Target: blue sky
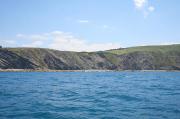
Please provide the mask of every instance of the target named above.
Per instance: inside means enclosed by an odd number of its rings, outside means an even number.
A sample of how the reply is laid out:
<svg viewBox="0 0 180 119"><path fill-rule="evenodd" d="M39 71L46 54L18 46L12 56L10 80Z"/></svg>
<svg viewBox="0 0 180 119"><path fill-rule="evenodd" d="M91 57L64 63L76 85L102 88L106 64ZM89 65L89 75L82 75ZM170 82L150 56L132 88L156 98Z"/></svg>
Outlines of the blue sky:
<svg viewBox="0 0 180 119"><path fill-rule="evenodd" d="M0 0L0 44L6 47L40 47L51 48L61 50L84 51L90 51L103 50L121 47L128 47L142 45L155 45L180 43L180 0L110 0L41 0Z"/></svg>

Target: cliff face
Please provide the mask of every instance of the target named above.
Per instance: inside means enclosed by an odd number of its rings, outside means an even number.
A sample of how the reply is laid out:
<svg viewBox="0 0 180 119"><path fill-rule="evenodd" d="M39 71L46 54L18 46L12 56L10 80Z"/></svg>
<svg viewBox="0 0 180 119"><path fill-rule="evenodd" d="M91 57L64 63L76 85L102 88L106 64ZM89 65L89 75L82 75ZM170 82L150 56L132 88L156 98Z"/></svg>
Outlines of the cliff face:
<svg viewBox="0 0 180 119"><path fill-rule="evenodd" d="M103 53L89 53L83 52L85 53L71 52L67 52L52 50L48 49L32 48L17 48L13 49L1 49L0 52L0 68L15 68L26 69L24 68L30 69L28 68L37 69L43 69L68 70L72 70L91 69L114 69L116 68L114 64L107 59L103 54ZM106 54L112 54L110 53L104 53ZM11 64L13 65L8 65Z"/></svg>
<svg viewBox="0 0 180 119"><path fill-rule="evenodd" d="M43 69L66 70L85 70L92 69L125 70L180 70L180 45L171 45L169 46L155 46L139 47L123 49L119 49L100 52L69 52L38 48L0 48L0 68L5 69Z"/></svg>
<svg viewBox="0 0 180 119"><path fill-rule="evenodd" d="M134 47L123 49L110 50L107 52L112 53L118 55L121 60L120 65L122 66L119 68L127 70L129 69L134 70L180 70L180 44L175 44L177 45L152 46L148 46Z"/></svg>
<svg viewBox="0 0 180 119"><path fill-rule="evenodd" d="M0 68L5 69L9 68L14 69L29 69L36 68L36 64L34 64L27 59L18 55L17 54L7 50L0 49Z"/></svg>
<svg viewBox="0 0 180 119"><path fill-rule="evenodd" d="M133 52L135 53L130 53L125 55L121 55L120 58L122 59L121 66L122 66L121 69L122 69L129 70L127 69L136 70L180 70L180 54L172 55L171 56L159 53L151 53L137 52Z"/></svg>

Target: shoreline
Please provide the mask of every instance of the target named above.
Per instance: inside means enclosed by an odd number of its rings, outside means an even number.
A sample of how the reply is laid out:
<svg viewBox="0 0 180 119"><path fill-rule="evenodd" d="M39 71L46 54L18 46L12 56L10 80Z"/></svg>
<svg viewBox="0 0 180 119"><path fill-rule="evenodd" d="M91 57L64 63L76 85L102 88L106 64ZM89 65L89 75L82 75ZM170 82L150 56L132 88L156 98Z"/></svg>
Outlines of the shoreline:
<svg viewBox="0 0 180 119"><path fill-rule="evenodd" d="M180 72L180 70L99 70L95 69L85 70L57 70L43 69L0 69L0 72L125 72L123 71L128 72Z"/></svg>

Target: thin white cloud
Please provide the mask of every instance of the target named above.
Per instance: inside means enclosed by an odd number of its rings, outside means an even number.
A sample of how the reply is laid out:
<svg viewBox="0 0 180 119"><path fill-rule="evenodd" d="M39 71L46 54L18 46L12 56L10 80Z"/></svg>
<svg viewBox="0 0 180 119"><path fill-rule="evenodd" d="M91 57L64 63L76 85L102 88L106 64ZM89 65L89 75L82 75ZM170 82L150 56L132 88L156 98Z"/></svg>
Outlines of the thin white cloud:
<svg viewBox="0 0 180 119"><path fill-rule="evenodd" d="M21 39L32 40L36 41L37 40L46 40L47 39L46 35L41 35L37 34L31 35L21 34L17 34L16 37Z"/></svg>
<svg viewBox="0 0 180 119"><path fill-rule="evenodd" d="M57 32L55 36L53 35L53 31L52 33L51 32L53 38L54 36L54 39L50 45L49 44L49 48L56 49L64 51L99 51L111 49L117 48L121 47L117 44L109 43L89 43L86 41L79 38L74 37L74 36L69 33L65 33L61 32L58 34Z"/></svg>
<svg viewBox="0 0 180 119"><path fill-rule="evenodd" d="M42 41L34 41L29 44L23 44L22 47L40 47L44 44L43 43Z"/></svg>
<svg viewBox="0 0 180 119"><path fill-rule="evenodd" d="M105 29L110 27L107 25L103 25L103 29L104 27Z"/></svg>
<svg viewBox="0 0 180 119"><path fill-rule="evenodd" d="M0 45L4 47L6 47L16 45L17 42L14 40L1 40L0 38Z"/></svg>
<svg viewBox="0 0 180 119"><path fill-rule="evenodd" d="M162 42L164 43L160 43L160 45L169 45L176 44L180 44L180 42Z"/></svg>
<svg viewBox="0 0 180 119"><path fill-rule="evenodd" d="M23 40L25 35L28 40L32 39L31 40L31 41L32 42L21 45L24 47L46 47L43 45L45 45L49 48L64 51L100 51L112 49L119 48L120 46L119 44L111 43L90 43L85 40L78 38L72 35L71 33L59 31L54 31L52 32L47 33L32 35L27 35L29 36L23 34L19 35L17 33L17 36L23 36ZM47 43L48 41L48 45ZM35 36L37 37L34 37Z"/></svg>
<svg viewBox="0 0 180 119"><path fill-rule="evenodd" d="M149 5L149 1L147 0L133 0L134 2L135 8L143 13L144 17L146 18L149 14L149 13L154 11L155 9L155 7L151 5Z"/></svg>
<svg viewBox="0 0 180 119"><path fill-rule="evenodd" d="M149 6L148 9L151 13L152 12L156 9L152 6Z"/></svg>
<svg viewBox="0 0 180 119"><path fill-rule="evenodd" d="M78 20L79 23L88 23L90 21L88 20Z"/></svg>
<svg viewBox="0 0 180 119"><path fill-rule="evenodd" d="M4 43L11 44L15 44L17 42L13 40L7 40L3 42L6 42Z"/></svg>
<svg viewBox="0 0 180 119"><path fill-rule="evenodd" d="M134 0L135 7L138 9L142 9L145 5L145 3L146 5L148 1L146 0Z"/></svg>
<svg viewBox="0 0 180 119"><path fill-rule="evenodd" d="M16 37L21 38L26 37L22 34L20 33L16 35Z"/></svg>

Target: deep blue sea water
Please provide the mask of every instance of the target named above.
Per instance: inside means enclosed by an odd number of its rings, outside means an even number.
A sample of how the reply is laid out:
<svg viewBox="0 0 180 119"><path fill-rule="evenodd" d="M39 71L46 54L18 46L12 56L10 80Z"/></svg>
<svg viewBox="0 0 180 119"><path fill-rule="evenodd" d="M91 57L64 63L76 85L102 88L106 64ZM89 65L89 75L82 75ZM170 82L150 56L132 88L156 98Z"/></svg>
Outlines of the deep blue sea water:
<svg viewBox="0 0 180 119"><path fill-rule="evenodd" d="M180 72L23 72L0 72L0 119L180 119Z"/></svg>

